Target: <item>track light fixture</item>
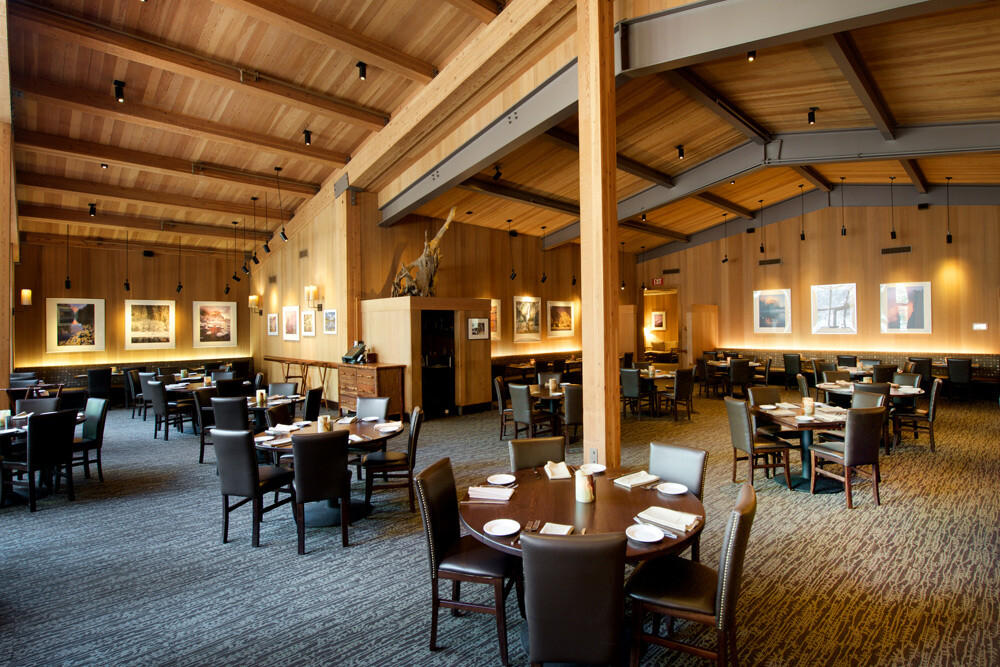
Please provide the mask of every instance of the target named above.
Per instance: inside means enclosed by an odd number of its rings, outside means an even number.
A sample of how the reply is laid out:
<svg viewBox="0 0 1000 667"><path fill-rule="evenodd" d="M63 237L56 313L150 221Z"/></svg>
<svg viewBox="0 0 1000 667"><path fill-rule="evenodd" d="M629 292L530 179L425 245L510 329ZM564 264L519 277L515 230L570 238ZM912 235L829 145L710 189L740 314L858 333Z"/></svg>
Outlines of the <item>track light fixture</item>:
<svg viewBox="0 0 1000 667"><path fill-rule="evenodd" d="M684 146L682 145L677 145L678 157L678 159L684 159L685 156L684 151Z"/></svg>
<svg viewBox="0 0 1000 667"><path fill-rule="evenodd" d="M100 167L103 169L108 169L109 167L107 163L100 163Z"/></svg>
<svg viewBox="0 0 1000 667"><path fill-rule="evenodd" d="M239 277L237 272L234 269L234 273L232 277L235 283L236 282L241 282L241 278Z"/></svg>
<svg viewBox="0 0 1000 667"><path fill-rule="evenodd" d="M646 214L644 211L641 215L641 220L644 224L647 221Z"/></svg>
<svg viewBox="0 0 1000 667"><path fill-rule="evenodd" d="M806 238L804 230L804 184L800 184L799 189L800 187L800 241L805 241Z"/></svg>
<svg viewBox="0 0 1000 667"><path fill-rule="evenodd" d="M284 241L288 241L288 237L283 227L280 233L279 232L279 237Z"/></svg>
<svg viewBox="0 0 1000 667"><path fill-rule="evenodd" d="M250 275L250 270L247 266L245 262L244 262L241 268L246 275Z"/></svg>
<svg viewBox="0 0 1000 667"><path fill-rule="evenodd" d="M542 274L540 282L544 284L547 280L547 276L545 270L545 261L544 238L545 233L546 225L541 226L542 233L541 237L542 253Z"/></svg>
<svg viewBox="0 0 1000 667"><path fill-rule="evenodd" d="M310 146L311 144L311 131L307 129L303 130L304 142L305 146Z"/></svg>
<svg viewBox="0 0 1000 667"><path fill-rule="evenodd" d="M121 103L125 102L124 92L125 82L120 80L114 80L114 92L116 100Z"/></svg>
<svg viewBox="0 0 1000 667"><path fill-rule="evenodd" d="M896 176L890 176L890 186L889 190L890 194L890 211L891 225L890 238L894 241L897 237L897 233L895 229L894 220L894 208L893 187L893 183Z"/></svg>
<svg viewBox="0 0 1000 667"><path fill-rule="evenodd" d="M946 240L946 244L952 244L953 240L952 234L950 228L950 182L953 178L949 176L950 177L946 177L946 221L947 225Z"/></svg>
<svg viewBox="0 0 1000 667"><path fill-rule="evenodd" d="M95 217L96 215L96 203L90 203L89 206L89 216L91 217Z"/></svg>
<svg viewBox="0 0 1000 667"><path fill-rule="evenodd" d="M807 116L809 126L810 125L814 125L816 121L816 111L820 108L816 107L810 107Z"/></svg>
<svg viewBox="0 0 1000 667"><path fill-rule="evenodd" d="M362 61L359 61L355 64L359 71L358 76L361 81L365 81L367 74L367 67L366 63Z"/></svg>
<svg viewBox="0 0 1000 667"><path fill-rule="evenodd" d="M282 225L282 228L279 234L280 238L284 241L288 242L288 237L285 231L283 220L283 213L280 190L280 172L283 167L275 167L277 192L279 199L279 221ZM363 63L359 63L359 65L363 65Z"/></svg>
<svg viewBox="0 0 1000 667"><path fill-rule="evenodd" d="M265 232L268 228L267 217L268 203L267 198L267 194L265 191L265 217L264 226ZM262 247L266 255L271 252L269 245L269 241L272 239L266 239L263 244Z"/></svg>
<svg viewBox="0 0 1000 667"><path fill-rule="evenodd" d="M232 223L234 226L234 246L233 244L234 259L236 258L238 239L238 221L233 220ZM234 272L232 277L234 281L238 283L241 279L238 274L238 271L234 269Z"/></svg>
<svg viewBox="0 0 1000 667"><path fill-rule="evenodd" d="M494 173L492 177L494 181L500 180L502 177L502 173L501 168L499 164L494 166Z"/></svg>
<svg viewBox="0 0 1000 667"><path fill-rule="evenodd" d="M512 267L512 270L509 278L511 279L509 280L514 280L517 274L516 273Z"/></svg>
<svg viewBox="0 0 1000 667"><path fill-rule="evenodd" d="M749 50L747 53L747 61L750 62L754 62L756 59L756 50Z"/></svg>
<svg viewBox="0 0 1000 667"><path fill-rule="evenodd" d="M577 278L574 273L571 283L573 285L571 286L576 286L577 282Z"/></svg>
<svg viewBox="0 0 1000 667"><path fill-rule="evenodd" d="M176 292L179 293L182 291L183 287L181 280L181 239L182 238L178 237L178 253L177 257L178 261L178 284L176 288Z"/></svg>
<svg viewBox="0 0 1000 667"><path fill-rule="evenodd" d="M841 181L841 213L842 221L841 236L845 237L847 234L845 222L845 210L844 206L845 188L844 183L847 177L840 177Z"/></svg>
<svg viewBox="0 0 1000 667"><path fill-rule="evenodd" d="M512 219L507 219L508 227L508 246L510 255L511 269L510 280L514 280L517 275L514 268L513 243L513 239L517 237L518 234L516 230L512 230L511 226L512 222Z"/></svg>

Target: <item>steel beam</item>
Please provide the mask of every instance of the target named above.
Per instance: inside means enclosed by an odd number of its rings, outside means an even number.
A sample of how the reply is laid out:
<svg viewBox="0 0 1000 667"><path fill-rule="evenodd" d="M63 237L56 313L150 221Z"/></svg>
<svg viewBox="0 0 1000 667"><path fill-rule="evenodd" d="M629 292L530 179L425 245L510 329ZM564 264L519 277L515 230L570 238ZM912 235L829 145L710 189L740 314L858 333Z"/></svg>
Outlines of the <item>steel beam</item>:
<svg viewBox="0 0 1000 667"><path fill-rule="evenodd" d="M618 153L616 157L616 165L618 169L664 187L673 187L673 182L671 177L665 173ZM559 127L553 127L545 132L542 137L562 147L579 152L579 140L577 136Z"/></svg>
<svg viewBox="0 0 1000 667"><path fill-rule="evenodd" d="M762 145L770 141L770 133L733 103L729 101L691 70L687 68L679 68L675 70L664 72L661 76L671 85L677 88L712 112L736 130L758 145Z"/></svg>
<svg viewBox="0 0 1000 667"><path fill-rule="evenodd" d="M549 196L535 194L495 181L479 178L471 178L461 183L458 187L468 190L553 211L579 217L580 213L579 204L556 199Z"/></svg>

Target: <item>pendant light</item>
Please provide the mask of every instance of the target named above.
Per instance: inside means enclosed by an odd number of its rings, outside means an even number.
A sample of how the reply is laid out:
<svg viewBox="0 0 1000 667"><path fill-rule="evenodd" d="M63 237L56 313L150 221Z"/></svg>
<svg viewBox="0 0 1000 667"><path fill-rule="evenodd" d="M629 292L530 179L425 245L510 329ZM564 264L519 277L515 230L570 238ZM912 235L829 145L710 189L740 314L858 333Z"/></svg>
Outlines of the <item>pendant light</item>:
<svg viewBox="0 0 1000 667"><path fill-rule="evenodd" d="M238 243L238 233L237 229L238 221L233 220L232 223L234 226L234 243L233 247L234 259L235 260L237 256L237 252L236 248ZM238 270L234 267L234 273L232 277L234 281L238 283L241 279L238 274Z"/></svg>
<svg viewBox="0 0 1000 667"><path fill-rule="evenodd" d="M647 287L645 283L644 276L645 271L643 268L643 278L641 288L644 293L647 289ZM644 254L644 246L645 245L641 246L640 257Z"/></svg>
<svg viewBox="0 0 1000 667"><path fill-rule="evenodd" d="M227 278L225 285L224 291L224 295L228 295L230 292L230 288L229 283ZM226 242L227 244L225 255L226 259L228 260L229 253L228 238Z"/></svg>
<svg viewBox="0 0 1000 667"><path fill-rule="evenodd" d="M512 219L507 219L508 227L508 236L511 265L511 272L509 278L512 282L516 277L516 272L514 268L513 239L517 236L517 232L511 229Z"/></svg>
<svg viewBox="0 0 1000 667"><path fill-rule="evenodd" d="M841 236L846 236L847 234L845 222L845 203L844 205L845 197L845 188L844 181L847 179L844 177L840 177L841 181L841 207L842 219Z"/></svg>
<svg viewBox="0 0 1000 667"><path fill-rule="evenodd" d="M621 250L620 271L622 278L620 289L623 291L626 289L626 283L624 277L624 258L625 242L621 242Z"/></svg>
<svg viewBox="0 0 1000 667"><path fill-rule="evenodd" d="M283 211L280 190L280 172L283 167L275 167L277 192L279 199L279 222L282 226L281 231L279 235L282 240L287 242L288 238L283 223Z"/></svg>
<svg viewBox="0 0 1000 667"><path fill-rule="evenodd" d="M260 263L256 253L256 201L259 199L255 196L251 197L252 202L253 224L253 234L252 241L254 245L253 253L251 258L253 263L258 266Z"/></svg>
<svg viewBox="0 0 1000 667"><path fill-rule="evenodd" d="M804 184L800 184L800 228L800 241L805 241L806 238L804 230Z"/></svg>
<svg viewBox="0 0 1000 667"><path fill-rule="evenodd" d="M946 224L947 228L946 237L946 244L952 244L953 240L952 234L950 228L950 182L953 178L949 176L950 177L946 177Z"/></svg>
<svg viewBox="0 0 1000 667"><path fill-rule="evenodd" d="M725 247L724 256L721 262L723 264L728 263L728 227L727 214L723 213L724 221L724 243Z"/></svg>
<svg viewBox="0 0 1000 667"><path fill-rule="evenodd" d="M69 273L69 226L67 226L66 233L66 244L65 248L66 252L66 260L65 262L67 274L64 284L67 290L71 289L71 281Z"/></svg>
<svg viewBox="0 0 1000 667"><path fill-rule="evenodd" d="M540 241L542 257L542 274L540 282L544 284L547 280L547 276L545 270L545 256L546 254L544 248L544 234L546 226L541 226L542 234Z"/></svg>
<svg viewBox="0 0 1000 667"><path fill-rule="evenodd" d="M245 218L243 221L243 242L241 248L242 263L241 267L243 272L248 276L252 275L250 269L247 265L246 254L246 231Z"/></svg>
<svg viewBox="0 0 1000 667"><path fill-rule="evenodd" d="M894 208L893 183L896 176L890 176L890 185L889 189L890 197L890 219L891 223L890 238L894 241L897 237L894 221Z"/></svg>
<svg viewBox="0 0 1000 667"><path fill-rule="evenodd" d="M761 243L759 249L760 253L763 254L765 253L763 217L763 202L762 198L759 202L759 227L761 231Z"/></svg>
<svg viewBox="0 0 1000 667"><path fill-rule="evenodd" d="M263 227L266 233L269 233L268 228L268 217L267 213L268 207L268 202L267 193L265 190L265 218ZM270 238L266 239L262 246L265 254L269 254L271 251L269 245Z"/></svg>
<svg viewBox="0 0 1000 667"><path fill-rule="evenodd" d="M183 287L181 280L181 238L179 235L178 240L178 253L177 257L178 263L178 284L176 288L176 292L179 293L182 291Z"/></svg>
<svg viewBox="0 0 1000 667"><path fill-rule="evenodd" d="M129 259L128 255L129 247L129 233L127 229L126 234L125 263L125 277L124 288L126 292L130 291L129 272Z"/></svg>

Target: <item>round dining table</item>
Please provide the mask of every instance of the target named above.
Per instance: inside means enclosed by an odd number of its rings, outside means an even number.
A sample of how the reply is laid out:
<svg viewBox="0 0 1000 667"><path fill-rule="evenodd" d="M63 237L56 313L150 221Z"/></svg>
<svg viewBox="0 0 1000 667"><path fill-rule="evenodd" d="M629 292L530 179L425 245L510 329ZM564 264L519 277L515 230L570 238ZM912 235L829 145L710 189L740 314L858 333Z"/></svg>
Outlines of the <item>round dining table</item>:
<svg viewBox="0 0 1000 667"><path fill-rule="evenodd" d="M822 382L816 385L818 389L829 393L841 395L851 395L855 392L853 383L844 384L834 383L826 383ZM925 394L922 389L915 387L902 387L890 385L890 396L894 398L911 397L919 396Z"/></svg>
<svg viewBox="0 0 1000 667"><path fill-rule="evenodd" d="M466 499L460 505L461 520L475 538L487 545L507 554L521 556L519 532L501 537L488 534L483 526L494 519L510 519L518 521L523 531L529 522L539 521L539 528L548 523L571 525L575 534L621 533L634 524L636 515L654 505L696 515L700 518L696 526L689 532L673 530L676 537L666 536L658 542L644 543L628 538L625 560L632 562L683 551L703 530L705 513L701 501L693 494L668 495L657 491L655 487L630 489L614 484L613 480L633 470L610 469L594 476L596 490L594 503L580 503L575 500L575 479L549 480L542 467L515 472L514 491L509 501L503 502Z"/></svg>

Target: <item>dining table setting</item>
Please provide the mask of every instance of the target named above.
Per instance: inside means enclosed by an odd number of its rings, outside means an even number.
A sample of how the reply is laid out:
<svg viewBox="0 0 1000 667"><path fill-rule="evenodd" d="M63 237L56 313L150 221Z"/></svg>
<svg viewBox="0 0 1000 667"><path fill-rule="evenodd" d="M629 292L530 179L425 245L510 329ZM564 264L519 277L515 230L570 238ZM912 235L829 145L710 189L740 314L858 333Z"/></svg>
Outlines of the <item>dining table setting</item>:
<svg viewBox="0 0 1000 667"><path fill-rule="evenodd" d="M846 427L847 409L808 398L803 398L801 403L781 402L774 404L762 404L751 407L751 414L756 418L776 424L784 430L797 432L800 436L800 448L802 465L800 475L792 478L792 490L809 492L811 473L811 459L809 451L813 443L813 432L820 430L842 430ZM822 493L842 491L842 486L833 484L831 480L820 478L817 482L816 491ZM784 481L781 476L775 476L775 480L780 483Z"/></svg>

